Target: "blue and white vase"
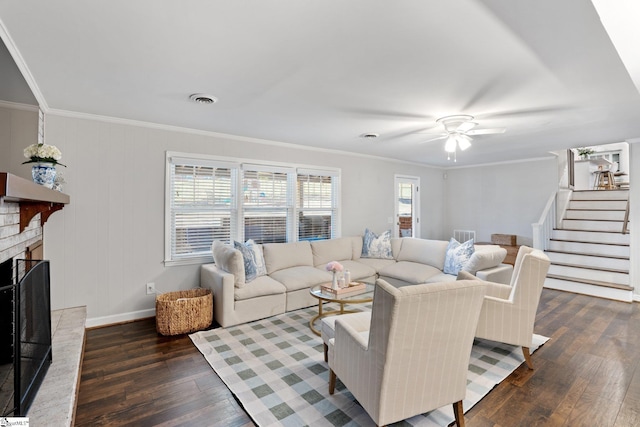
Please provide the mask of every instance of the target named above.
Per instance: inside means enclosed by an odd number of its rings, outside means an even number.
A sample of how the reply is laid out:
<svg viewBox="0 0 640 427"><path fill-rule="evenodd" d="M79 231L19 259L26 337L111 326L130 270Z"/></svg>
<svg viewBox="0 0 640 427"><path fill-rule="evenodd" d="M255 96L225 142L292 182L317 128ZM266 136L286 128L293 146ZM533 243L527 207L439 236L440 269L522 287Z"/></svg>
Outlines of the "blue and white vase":
<svg viewBox="0 0 640 427"><path fill-rule="evenodd" d="M51 189L53 188L56 175L55 165L51 163L37 163L32 166L32 178L35 183L39 184Z"/></svg>

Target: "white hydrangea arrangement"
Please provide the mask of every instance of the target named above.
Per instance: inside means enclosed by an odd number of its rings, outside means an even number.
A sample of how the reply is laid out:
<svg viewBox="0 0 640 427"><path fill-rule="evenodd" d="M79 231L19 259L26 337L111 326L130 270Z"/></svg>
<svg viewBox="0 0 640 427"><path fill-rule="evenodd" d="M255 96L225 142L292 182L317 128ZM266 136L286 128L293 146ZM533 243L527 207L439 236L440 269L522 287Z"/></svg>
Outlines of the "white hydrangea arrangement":
<svg viewBox="0 0 640 427"><path fill-rule="evenodd" d="M59 162L62 157L61 151L55 146L42 143L33 144L24 149L24 156L30 160L23 162L23 164L32 163L51 163L55 165L67 166Z"/></svg>

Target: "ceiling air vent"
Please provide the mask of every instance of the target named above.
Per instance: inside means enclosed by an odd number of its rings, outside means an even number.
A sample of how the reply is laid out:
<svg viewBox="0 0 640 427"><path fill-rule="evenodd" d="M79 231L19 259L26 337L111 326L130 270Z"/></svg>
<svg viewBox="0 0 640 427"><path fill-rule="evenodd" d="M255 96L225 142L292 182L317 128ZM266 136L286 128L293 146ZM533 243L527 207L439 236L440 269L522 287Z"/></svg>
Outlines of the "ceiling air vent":
<svg viewBox="0 0 640 427"><path fill-rule="evenodd" d="M198 93L190 95L189 99L195 102L202 104L212 104L217 102L219 100L215 97L207 94Z"/></svg>
<svg viewBox="0 0 640 427"><path fill-rule="evenodd" d="M361 137L365 139L374 139L378 137L379 135L375 133L366 133L361 135Z"/></svg>

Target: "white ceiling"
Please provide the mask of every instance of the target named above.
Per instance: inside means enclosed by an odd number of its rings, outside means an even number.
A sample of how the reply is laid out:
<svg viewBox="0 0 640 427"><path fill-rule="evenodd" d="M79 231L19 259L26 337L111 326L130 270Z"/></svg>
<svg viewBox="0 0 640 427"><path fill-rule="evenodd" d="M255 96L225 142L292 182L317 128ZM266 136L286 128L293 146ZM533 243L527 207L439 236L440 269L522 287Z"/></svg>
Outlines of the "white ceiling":
<svg viewBox="0 0 640 427"><path fill-rule="evenodd" d="M27 68L32 89L45 110L66 110L367 154L439 166L453 166L443 149L444 140L425 142L443 131L434 120L448 114L472 114L481 128L507 127L505 134L476 136L470 149L457 155L458 166L546 156L551 150L624 141L640 137L640 95L590 0L398 0L391 2L364 0L254 0L236 1L214 0L118 0L82 2L71 0L0 0L0 32L14 55ZM217 104L205 106L188 101L189 95L200 91L220 98ZM359 135L372 132L381 137L367 141Z"/></svg>

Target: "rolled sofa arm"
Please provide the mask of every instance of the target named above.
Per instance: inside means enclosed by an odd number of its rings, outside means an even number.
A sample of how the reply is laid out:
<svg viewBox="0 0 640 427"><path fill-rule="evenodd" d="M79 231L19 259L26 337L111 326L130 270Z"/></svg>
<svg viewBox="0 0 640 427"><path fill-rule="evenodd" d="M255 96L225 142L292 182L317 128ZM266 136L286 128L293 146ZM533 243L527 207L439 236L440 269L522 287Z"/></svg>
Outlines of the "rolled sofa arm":
<svg viewBox="0 0 640 427"><path fill-rule="evenodd" d="M219 268L213 264L205 264L201 266L200 277L200 287L211 289L213 295L214 317L217 323L223 327L238 323L235 318L235 288L233 275Z"/></svg>

